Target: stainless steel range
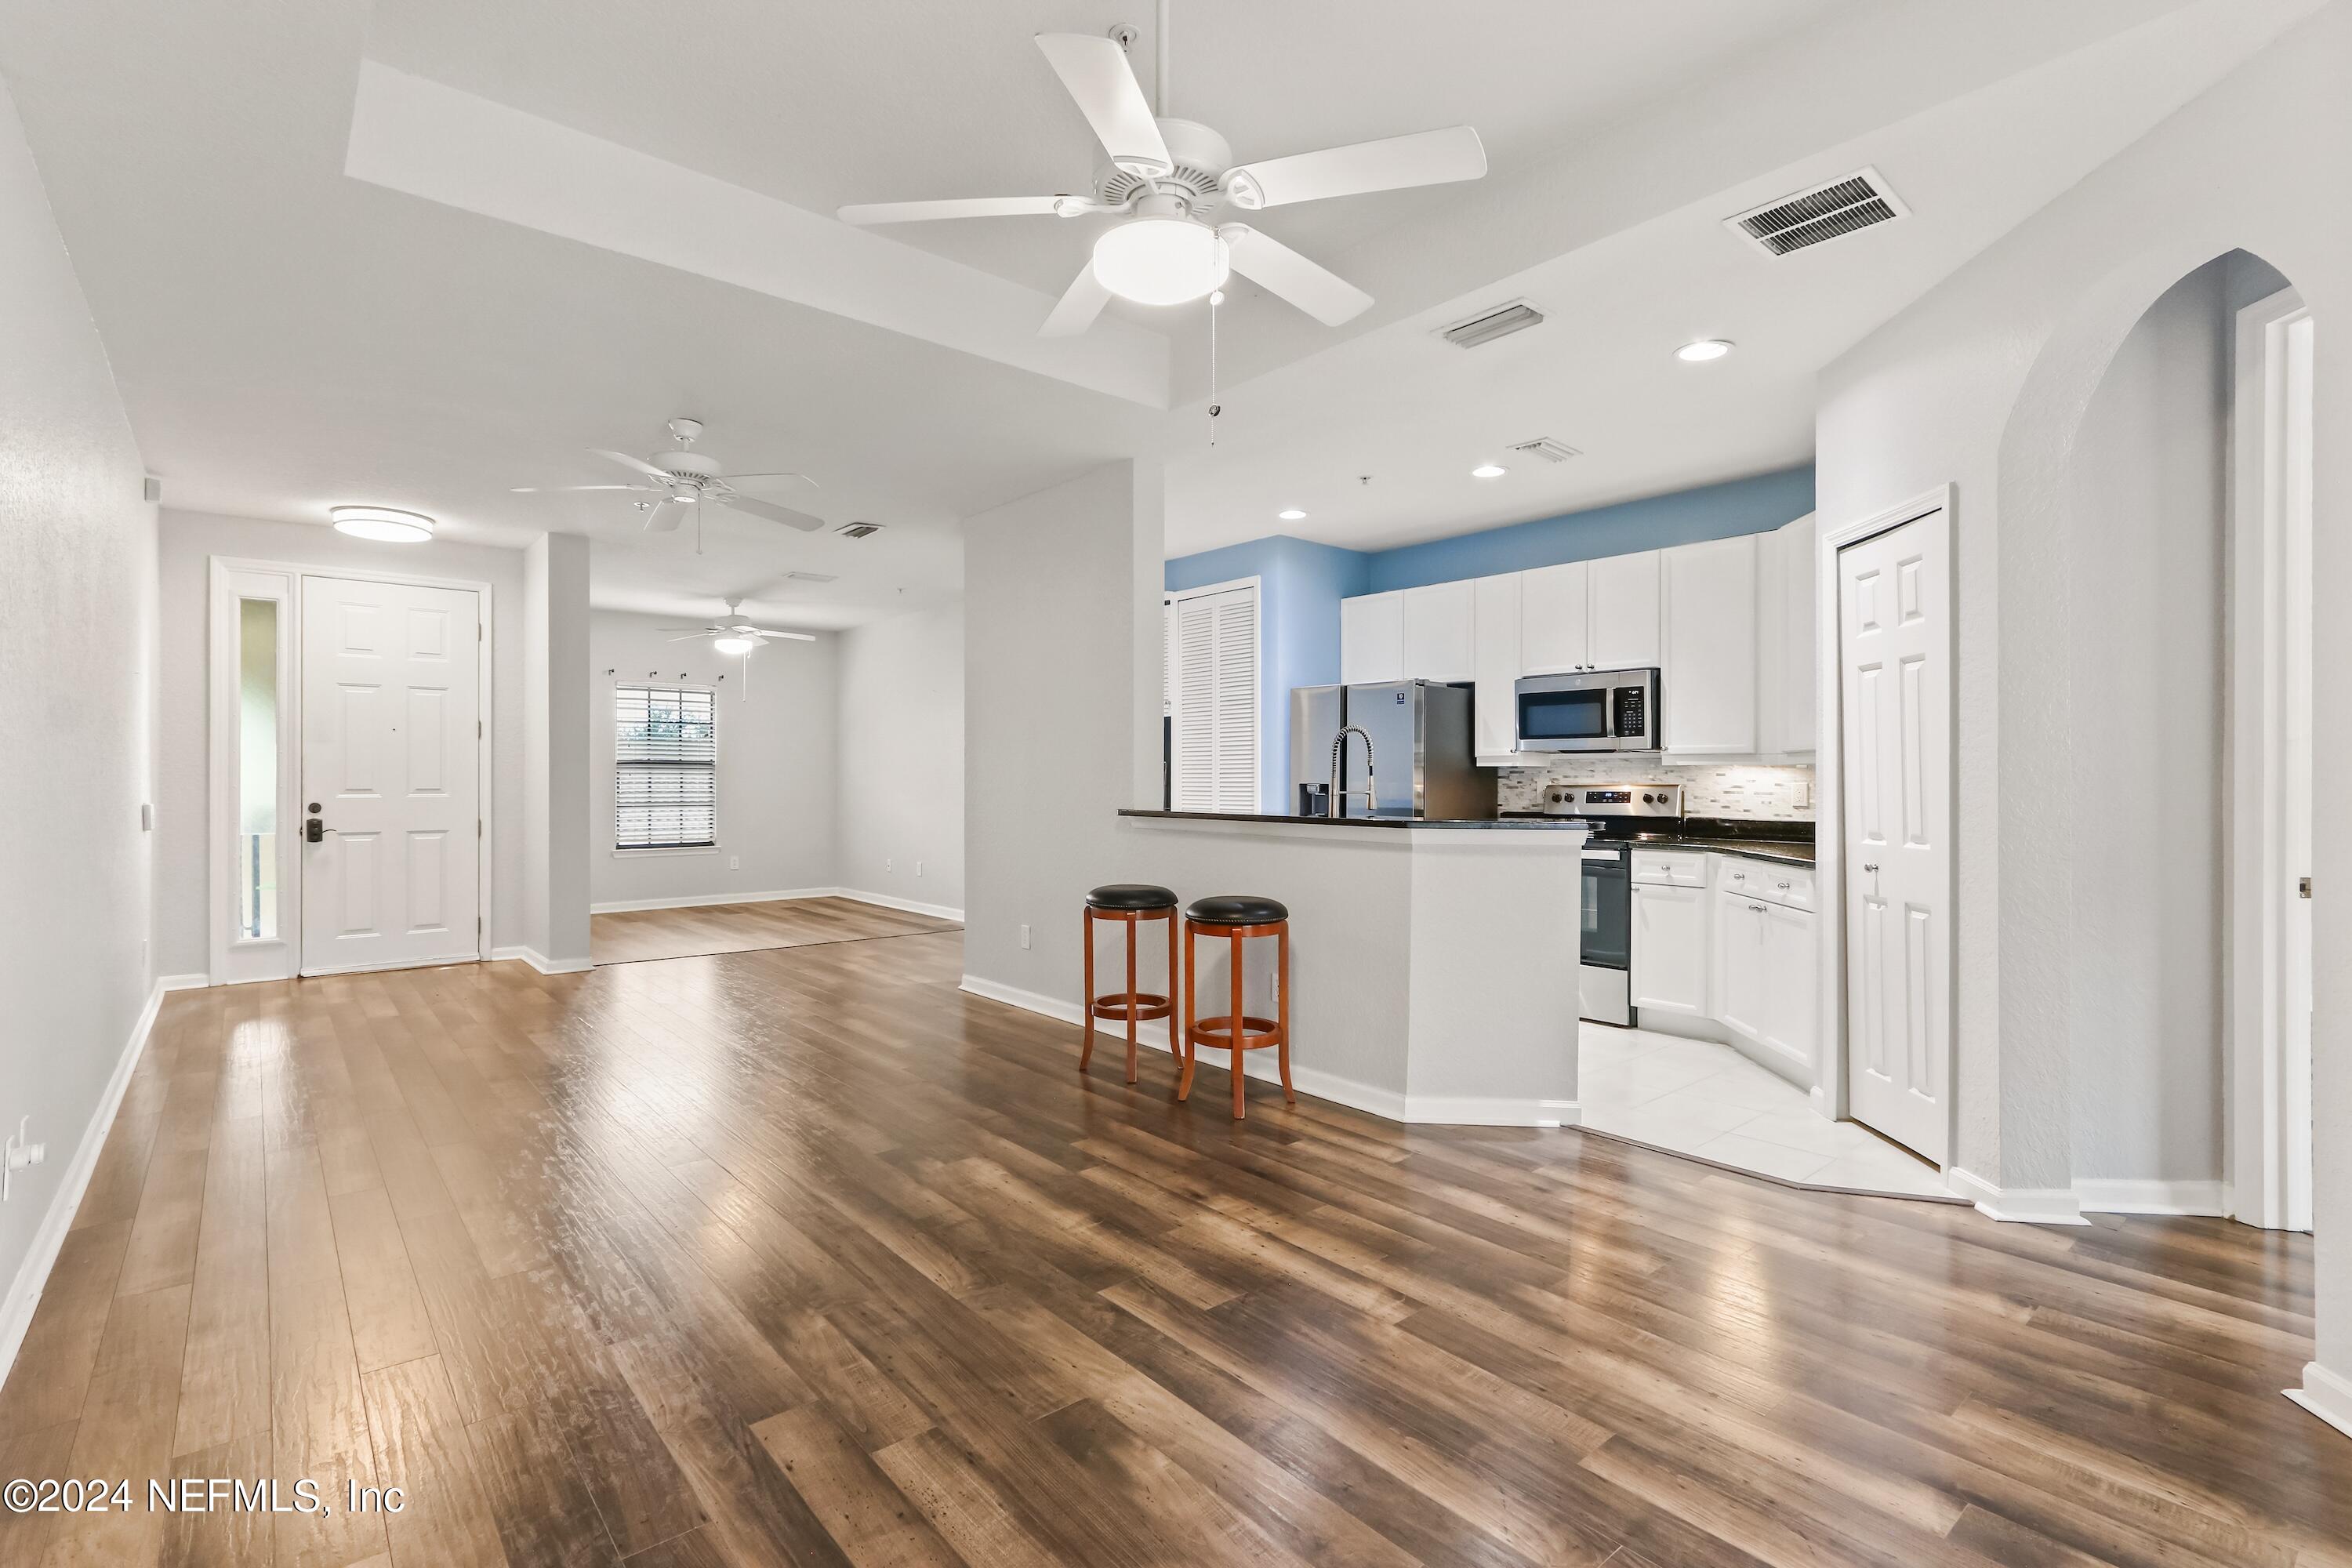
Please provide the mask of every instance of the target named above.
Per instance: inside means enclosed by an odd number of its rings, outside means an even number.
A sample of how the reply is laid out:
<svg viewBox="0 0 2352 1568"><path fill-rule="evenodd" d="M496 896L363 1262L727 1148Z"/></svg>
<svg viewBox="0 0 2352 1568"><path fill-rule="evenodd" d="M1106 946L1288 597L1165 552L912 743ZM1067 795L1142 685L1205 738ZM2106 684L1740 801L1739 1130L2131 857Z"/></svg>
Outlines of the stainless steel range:
<svg viewBox="0 0 2352 1568"><path fill-rule="evenodd" d="M1631 856L1633 838L1642 832L1672 831L1683 816L1683 785L1656 784L1549 784L1542 803L1543 815L1583 819L1590 831L1583 851L1579 953L1580 1015L1585 1019L1629 1028L1638 1022L1631 1000Z"/></svg>

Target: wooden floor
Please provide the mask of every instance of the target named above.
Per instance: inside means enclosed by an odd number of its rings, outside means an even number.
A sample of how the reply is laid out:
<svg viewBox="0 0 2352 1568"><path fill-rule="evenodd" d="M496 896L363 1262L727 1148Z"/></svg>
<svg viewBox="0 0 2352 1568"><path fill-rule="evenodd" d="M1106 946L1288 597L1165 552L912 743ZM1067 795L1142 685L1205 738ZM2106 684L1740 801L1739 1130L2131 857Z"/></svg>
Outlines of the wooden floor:
<svg viewBox="0 0 2352 1568"><path fill-rule="evenodd" d="M591 916L592 960L601 964L722 953L958 930L955 922L842 898L785 900L672 910L616 911Z"/></svg>
<svg viewBox="0 0 2352 1568"><path fill-rule="evenodd" d="M621 966L554 978L509 963L213 990L170 996L0 1405L0 1477L129 1478L139 1499L130 1512L0 1518L0 1563L528 1564L1443 1564L2340 1565L2352 1562L2352 1444L2281 1398L2310 1351L2309 1245L2210 1220L2103 1220L2084 1230L2004 1226L1951 1206L1798 1193L1573 1131L1414 1131L1253 1089L1249 1121L1231 1123L1213 1067L1190 1109L1171 1106L1164 1056L1128 1089L1108 1050L1082 1080L1074 1030L959 992L960 937L951 932ZM333 1514L146 1511L149 1478L316 1479ZM349 1482L405 1489L398 1515L347 1511Z"/></svg>

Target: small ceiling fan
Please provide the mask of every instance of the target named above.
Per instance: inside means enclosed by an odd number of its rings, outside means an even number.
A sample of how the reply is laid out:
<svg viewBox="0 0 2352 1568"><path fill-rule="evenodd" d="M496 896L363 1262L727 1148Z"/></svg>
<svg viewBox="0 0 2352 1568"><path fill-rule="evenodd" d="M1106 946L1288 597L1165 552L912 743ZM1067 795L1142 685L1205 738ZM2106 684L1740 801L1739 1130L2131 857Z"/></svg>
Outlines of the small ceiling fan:
<svg viewBox="0 0 2352 1568"><path fill-rule="evenodd" d="M700 421L679 416L667 422L667 430L679 444L676 450L653 454L646 460L612 450L592 449L592 454L625 467L639 475L638 483L517 488L513 494L588 491L634 492L642 498L634 504L647 513L646 527L648 531L674 531L704 503L719 505L804 531L815 531L826 526L823 519L740 493L737 485L770 481L795 481L814 487L815 481L795 472L725 475L715 459L691 449L705 427Z"/></svg>
<svg viewBox="0 0 2352 1568"><path fill-rule="evenodd" d="M845 223L870 225L975 216L1123 215L1097 239L1092 257L1040 327L1040 336L1073 335L1087 331L1113 295L1149 305L1175 305L1210 296L1236 270L1327 325L1340 325L1371 305L1372 297L1267 235L1239 221L1213 225L1200 215L1223 204L1246 212L1298 202L1479 178L1487 171L1483 145L1473 127L1458 126L1235 165L1224 137L1195 121L1167 117L1165 8L1157 67L1157 109L1147 100L1127 58L1134 29L1121 26L1105 37L1040 33L1034 39L1101 142L1108 159L1089 194L851 205L837 209Z"/></svg>
<svg viewBox="0 0 2352 1568"><path fill-rule="evenodd" d="M770 641L815 641L814 634L761 628L740 621L740 601L729 601L724 607L729 622L697 627L665 626L659 630L686 634L669 638L672 643L710 637L713 651L735 657L751 654Z"/></svg>

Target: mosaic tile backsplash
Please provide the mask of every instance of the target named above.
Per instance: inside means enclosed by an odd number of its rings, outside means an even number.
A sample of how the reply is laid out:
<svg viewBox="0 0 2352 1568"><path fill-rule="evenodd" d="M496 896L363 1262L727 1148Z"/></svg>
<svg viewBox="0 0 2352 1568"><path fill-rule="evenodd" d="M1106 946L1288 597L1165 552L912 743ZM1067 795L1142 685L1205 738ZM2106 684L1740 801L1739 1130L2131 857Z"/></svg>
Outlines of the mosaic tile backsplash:
<svg viewBox="0 0 2352 1568"><path fill-rule="evenodd" d="M1812 821L1814 770L1811 766L1744 764L1665 766L1656 758L1562 758L1541 766L1498 769L1498 805L1505 811L1538 809L1545 785L1554 782L1579 784L1651 783L1682 784L1685 787L1684 813L1690 816L1791 821Z"/></svg>

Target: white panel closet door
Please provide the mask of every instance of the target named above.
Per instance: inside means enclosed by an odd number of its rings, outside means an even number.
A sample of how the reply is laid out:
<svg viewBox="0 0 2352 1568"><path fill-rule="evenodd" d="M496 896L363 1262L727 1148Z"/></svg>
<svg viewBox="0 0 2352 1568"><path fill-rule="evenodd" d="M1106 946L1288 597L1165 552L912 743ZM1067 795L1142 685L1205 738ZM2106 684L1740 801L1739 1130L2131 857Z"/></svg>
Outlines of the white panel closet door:
<svg viewBox="0 0 2352 1568"><path fill-rule="evenodd" d="M308 576L302 585L302 786L299 823L315 816L324 826L320 842L302 844L303 974L464 961L480 955L480 603L478 592Z"/></svg>
<svg viewBox="0 0 2352 1568"><path fill-rule="evenodd" d="M1842 549L1838 567L1849 1008L1848 1092L1853 1116L1941 1164L1949 1160L1950 641L1948 534L1940 510Z"/></svg>
<svg viewBox="0 0 2352 1568"><path fill-rule="evenodd" d="M1260 810L1259 755L1258 603L1255 585L1176 600L1172 806L1177 810L1253 813Z"/></svg>

